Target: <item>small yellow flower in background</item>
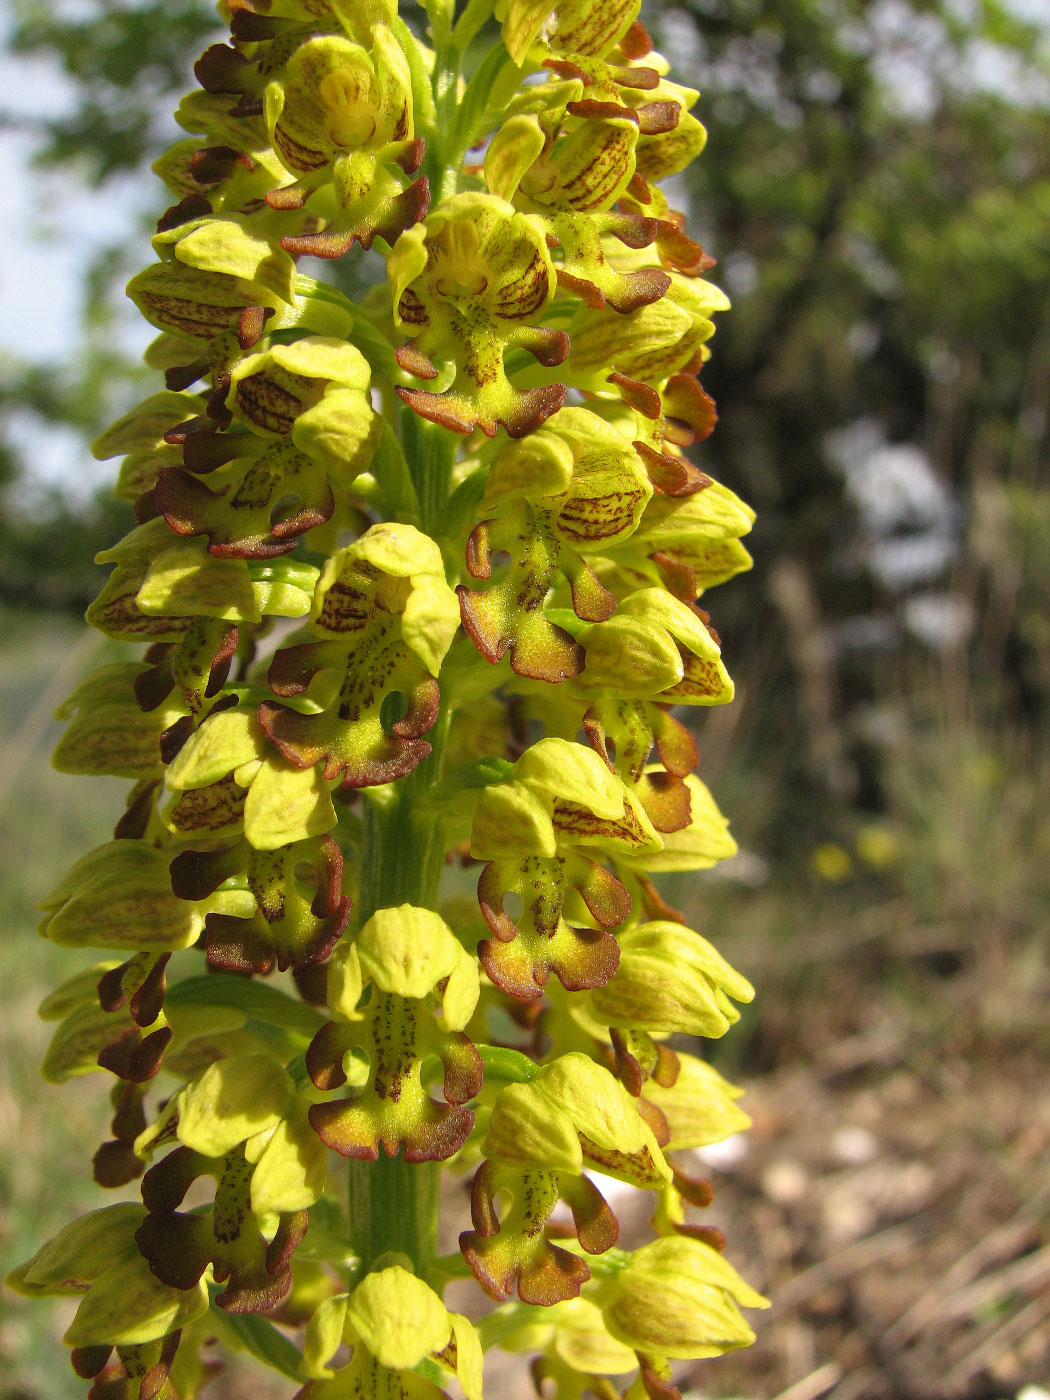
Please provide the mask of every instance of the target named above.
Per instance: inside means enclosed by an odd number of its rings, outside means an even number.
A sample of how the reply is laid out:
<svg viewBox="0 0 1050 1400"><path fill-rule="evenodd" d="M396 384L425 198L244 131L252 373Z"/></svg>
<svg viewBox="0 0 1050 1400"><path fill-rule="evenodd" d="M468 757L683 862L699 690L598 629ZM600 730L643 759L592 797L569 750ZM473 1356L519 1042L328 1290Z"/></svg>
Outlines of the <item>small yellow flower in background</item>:
<svg viewBox="0 0 1050 1400"><path fill-rule="evenodd" d="M1000 758L990 753L979 753L969 758L963 766L963 772L968 785L977 790L988 790L1001 784L1005 776L1005 768Z"/></svg>
<svg viewBox="0 0 1050 1400"><path fill-rule="evenodd" d="M901 856L901 847L897 836L885 825L871 824L858 831L856 839L856 852L860 860L872 868L879 871L886 870L897 864Z"/></svg>
<svg viewBox="0 0 1050 1400"><path fill-rule="evenodd" d="M832 842L824 842L815 847L810 856L810 867L818 877L832 884L840 883L848 878L853 872L853 861L848 851L839 844Z"/></svg>

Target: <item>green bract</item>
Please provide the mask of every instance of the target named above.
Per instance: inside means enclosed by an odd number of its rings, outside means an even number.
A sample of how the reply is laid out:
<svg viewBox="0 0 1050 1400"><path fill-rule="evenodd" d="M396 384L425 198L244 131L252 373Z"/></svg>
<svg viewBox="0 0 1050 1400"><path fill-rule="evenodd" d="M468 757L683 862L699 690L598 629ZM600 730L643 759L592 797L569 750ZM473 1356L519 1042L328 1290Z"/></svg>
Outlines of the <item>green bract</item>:
<svg viewBox="0 0 1050 1400"><path fill-rule="evenodd" d="M483 1394L483 1340L532 1354L535 1383L555 1400L617 1393L671 1400L671 1361L716 1355L753 1338L739 1308L764 1306L689 1216L711 1197L673 1156L747 1128L736 1090L696 1054L695 1039L725 1034L752 987L666 903L653 878L712 866L737 849L713 797L696 775L697 741L673 708L727 704L734 691L700 595L747 568L752 511L685 454L713 430L716 408L698 381L725 295L703 276L714 266L659 187L703 149L696 92L673 81L628 0L438 0L399 13L396 0L225 0L231 42L207 49L176 115L184 134L155 167L176 202L159 220L152 263L127 290L159 334L146 355L165 383L99 437L95 455L121 458L117 494L135 505L137 526L98 560L112 568L88 621L143 657L105 661L61 705L57 768L132 782L121 821L42 901L41 936L100 957L48 995L39 1010L55 1026L42 1071L51 1084L100 1070L113 1075L111 1123L92 1161L97 1183L142 1194L74 1221L8 1280L21 1294L80 1296L68 1340L76 1371L112 1400L190 1400L208 1377L197 1346L217 1334L300 1383L300 1400ZM371 291L360 305L296 268L300 256L372 258ZM652 1236L627 1253L602 1177L647 1193ZM475 1327L441 1300L448 1279L468 1273L503 1310ZM438 1256L438 1214L470 1176L470 1220L455 1257Z"/></svg>

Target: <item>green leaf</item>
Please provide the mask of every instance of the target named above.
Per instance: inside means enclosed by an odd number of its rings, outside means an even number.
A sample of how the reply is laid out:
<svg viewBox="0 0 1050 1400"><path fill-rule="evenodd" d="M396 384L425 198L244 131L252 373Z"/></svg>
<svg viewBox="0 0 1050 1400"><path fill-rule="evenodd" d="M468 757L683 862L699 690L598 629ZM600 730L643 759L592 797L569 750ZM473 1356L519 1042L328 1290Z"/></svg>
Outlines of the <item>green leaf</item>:
<svg viewBox="0 0 1050 1400"><path fill-rule="evenodd" d="M493 0L468 0L467 5L455 23L453 30L453 43L461 53L465 52L479 31L493 12Z"/></svg>
<svg viewBox="0 0 1050 1400"><path fill-rule="evenodd" d="M268 560L249 560L248 565L249 574L253 582L279 584L297 588L313 594L318 572L314 566L289 556Z"/></svg>
<svg viewBox="0 0 1050 1400"><path fill-rule="evenodd" d="M389 518L418 525L422 522L419 500L402 447L390 425L383 421L379 442L372 461L370 470L381 488L386 513Z"/></svg>
<svg viewBox="0 0 1050 1400"><path fill-rule="evenodd" d="M455 0L423 0L424 8L430 21L431 33L435 46L440 51L447 47L451 31Z"/></svg>
<svg viewBox="0 0 1050 1400"><path fill-rule="evenodd" d="M213 975L190 977L174 983L167 992L166 1004L173 1008L184 1006L227 1006L236 1008L268 1024L283 1026L311 1037L324 1023L325 1018L313 1008L288 996L275 988L256 981L219 973Z"/></svg>
<svg viewBox="0 0 1050 1400"><path fill-rule="evenodd" d="M326 1262L339 1270L350 1270L360 1262L359 1256L345 1237L345 1223L341 1232L316 1225L314 1221L316 1206L311 1208L311 1218L308 1232L303 1242L298 1246L296 1254L297 1259Z"/></svg>
<svg viewBox="0 0 1050 1400"><path fill-rule="evenodd" d="M235 1350L245 1350L265 1365L291 1380L301 1383L302 1375L300 1369L301 1353L274 1325L259 1315L232 1313L216 1306L214 1300L221 1290L220 1286L212 1284L208 1286L211 1299L210 1324L221 1340Z"/></svg>
<svg viewBox="0 0 1050 1400"><path fill-rule="evenodd" d="M398 15L391 27L408 60L411 73L414 119L417 133L423 135L429 145L436 127L436 113L430 80L424 68L418 44L405 22Z"/></svg>
<svg viewBox="0 0 1050 1400"><path fill-rule="evenodd" d="M445 503L439 519L437 533L443 537L458 541L470 533L473 524L475 509L484 492L489 472L482 466L473 472L459 484Z"/></svg>
<svg viewBox="0 0 1050 1400"><path fill-rule="evenodd" d="M483 123L490 95L499 75L506 66L513 64L503 43L499 40L490 50L471 78L457 109L443 152L445 164L457 164L462 158L464 151L470 148L484 132L480 129Z"/></svg>
<svg viewBox="0 0 1050 1400"><path fill-rule="evenodd" d="M462 764L444 775L438 783L427 793L422 794L415 804L417 811L425 812L428 819L438 819L440 814L448 809L450 801L459 794L479 791L493 784L505 781L511 774L513 765L505 758L487 757Z"/></svg>
<svg viewBox="0 0 1050 1400"><path fill-rule="evenodd" d="M298 273L295 282L296 296L326 302L340 310L350 323L347 337L368 362L374 374L394 384L405 382L405 378L396 361L393 348L369 317L357 307L338 289Z"/></svg>
<svg viewBox="0 0 1050 1400"><path fill-rule="evenodd" d="M437 1387L441 1387L447 1383L447 1373L432 1360L428 1357L424 1357L414 1368L414 1372Z"/></svg>
<svg viewBox="0 0 1050 1400"><path fill-rule="evenodd" d="M476 1325L483 1347L487 1351L499 1345L521 1330L539 1324L550 1324L552 1310L548 1307L512 1302L495 1309L480 1318Z"/></svg>
<svg viewBox="0 0 1050 1400"><path fill-rule="evenodd" d="M477 1044L476 1048L483 1062L486 1082L524 1083L533 1079L539 1072L541 1067L525 1054L507 1047Z"/></svg>

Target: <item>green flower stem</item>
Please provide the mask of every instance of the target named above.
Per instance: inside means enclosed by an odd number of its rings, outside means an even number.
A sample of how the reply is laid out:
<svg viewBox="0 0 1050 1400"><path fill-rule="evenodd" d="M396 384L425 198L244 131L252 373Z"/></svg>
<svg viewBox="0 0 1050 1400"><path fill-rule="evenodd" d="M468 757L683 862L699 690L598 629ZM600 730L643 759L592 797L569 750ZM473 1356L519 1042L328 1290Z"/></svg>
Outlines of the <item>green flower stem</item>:
<svg viewBox="0 0 1050 1400"><path fill-rule="evenodd" d="M396 789L383 792L384 802L365 798L360 891L356 914L361 925L378 909L405 903L434 908L444 859L441 825L416 810L418 801L440 778L450 714L444 706L429 736L433 751L411 774L397 782Z"/></svg>
<svg viewBox="0 0 1050 1400"><path fill-rule="evenodd" d="M440 824L415 812L416 800L440 778L450 715L444 705L430 736L432 754L397 785L386 804L365 800L360 896L357 913L362 924L378 909L406 903L428 908L436 907L444 856ZM402 1157L390 1158L381 1151L376 1161L350 1159L348 1166L348 1217L350 1242L360 1260L359 1273L365 1275L377 1257L392 1252L408 1255L418 1275L425 1276L436 1255L441 1174L440 1162L406 1163Z"/></svg>
<svg viewBox="0 0 1050 1400"><path fill-rule="evenodd" d="M383 796L389 801L364 801L364 833L358 917L362 924L378 909L404 903L435 908L445 855L440 825L416 810L418 798L435 784L441 776L450 712L444 704L429 738L433 749L427 759ZM434 1163L405 1163L402 1157L388 1158L381 1152L376 1162L350 1160L348 1181L350 1238L365 1274L376 1257L394 1250L407 1255L422 1276L436 1255L441 1165ZM424 529L432 530L447 499L454 447L448 436L405 412L404 421L409 470L419 498Z"/></svg>
<svg viewBox="0 0 1050 1400"><path fill-rule="evenodd" d="M432 424L423 422L408 409L401 409L399 427L409 473L420 504L422 529L433 536L436 530L449 495L450 480L457 445L452 435Z"/></svg>
<svg viewBox="0 0 1050 1400"><path fill-rule="evenodd" d="M360 1257L359 1278L368 1272L376 1259L391 1252L404 1254L410 1259L417 1275L425 1277L437 1253L438 1212L441 1172L440 1163L406 1163L402 1157L389 1158L381 1151L377 1161L350 1160L349 1165L349 1228L355 1251Z"/></svg>

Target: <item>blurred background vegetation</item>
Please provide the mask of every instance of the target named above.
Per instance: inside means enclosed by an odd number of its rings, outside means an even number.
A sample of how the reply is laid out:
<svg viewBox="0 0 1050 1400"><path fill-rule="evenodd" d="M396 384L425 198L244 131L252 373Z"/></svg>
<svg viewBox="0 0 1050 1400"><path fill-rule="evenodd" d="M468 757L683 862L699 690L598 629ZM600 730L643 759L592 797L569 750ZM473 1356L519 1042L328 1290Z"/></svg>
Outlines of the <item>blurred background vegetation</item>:
<svg viewBox="0 0 1050 1400"><path fill-rule="evenodd" d="M679 192L735 306L721 321L705 383L719 403L720 426L697 460L757 507L753 570L710 597L739 699L701 720L702 772L733 821L741 855L673 896L761 990L757 1006L713 1056L749 1087L750 1141L707 1154L736 1262L778 1301L752 1352L696 1370L693 1393L807 1400L995 1400L1050 1377L1050 1233L1047 991L1050 835L1045 816L1050 690L1050 448L1050 26L1042 6L961 0L647 0L646 17L677 78L698 87L710 145ZM46 771L53 708L107 644L83 640L77 618L102 581L91 557L127 527L122 510L85 470L89 437L145 392L123 281L145 259L148 224L165 199L141 173L173 135L168 112L216 23L211 7L193 0L8 0L6 72L29 75L37 100L0 99L0 118L34 160L39 196L57 210L72 188L98 187L117 233L89 243L79 323L68 326L68 355L40 363L0 356L0 831L8 956L0 1031L10 1069L0 1100L0 1249L9 1264L87 1200L86 1167L104 1109L99 1085L42 1091L35 1067L45 1038L31 1007L56 971L53 949L33 938L32 900L109 825L118 794ZM0 1326L0 1397L23 1400L78 1394L50 1320L19 1307ZM63 101L39 102L40 83L53 84ZM60 241L86 234L54 219Z"/></svg>

